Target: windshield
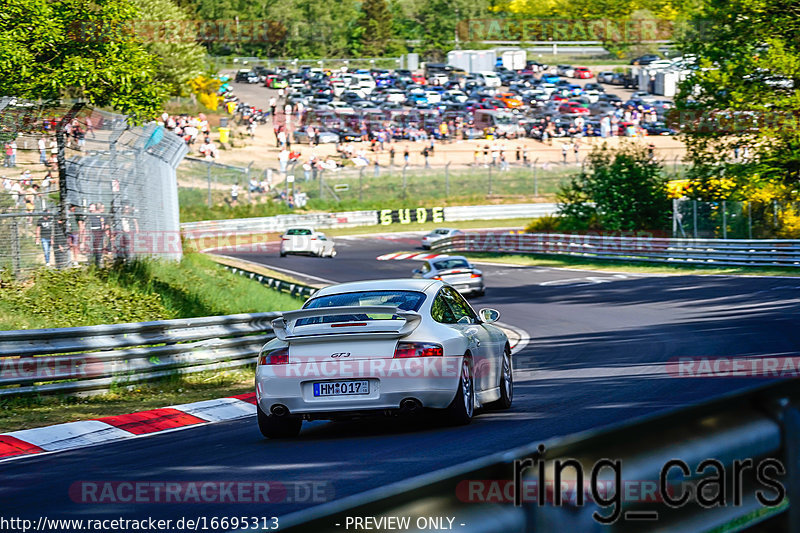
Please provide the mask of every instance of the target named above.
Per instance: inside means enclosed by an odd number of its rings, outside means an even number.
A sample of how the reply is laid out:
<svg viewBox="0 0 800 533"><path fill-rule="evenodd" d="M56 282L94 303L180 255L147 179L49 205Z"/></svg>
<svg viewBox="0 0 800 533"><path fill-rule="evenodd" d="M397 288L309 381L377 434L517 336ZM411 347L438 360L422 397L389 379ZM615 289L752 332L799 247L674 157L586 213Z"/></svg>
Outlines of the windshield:
<svg viewBox="0 0 800 533"><path fill-rule="evenodd" d="M290 229L287 231L287 235L311 235L312 231L310 229L306 229L300 228L302 229Z"/></svg>
<svg viewBox="0 0 800 533"><path fill-rule="evenodd" d="M457 268L470 268L469 264L466 260L462 259L449 259L445 260L437 261L433 263L437 270L445 270Z"/></svg>
<svg viewBox="0 0 800 533"><path fill-rule="evenodd" d="M511 116L502 114L498 114L497 116L496 114L496 123L504 125L512 124L513 123L513 119Z"/></svg>
<svg viewBox="0 0 800 533"><path fill-rule="evenodd" d="M414 291L367 291L361 292L345 293L319 297L311 300L304 305L304 309L313 309L344 306L377 306L381 305L392 306L405 311L417 311L425 299L425 294ZM296 326L324 323L343 322L357 320L381 320L400 319L395 315L382 314L378 315L355 314L353 315L339 315L307 318L297 320Z"/></svg>

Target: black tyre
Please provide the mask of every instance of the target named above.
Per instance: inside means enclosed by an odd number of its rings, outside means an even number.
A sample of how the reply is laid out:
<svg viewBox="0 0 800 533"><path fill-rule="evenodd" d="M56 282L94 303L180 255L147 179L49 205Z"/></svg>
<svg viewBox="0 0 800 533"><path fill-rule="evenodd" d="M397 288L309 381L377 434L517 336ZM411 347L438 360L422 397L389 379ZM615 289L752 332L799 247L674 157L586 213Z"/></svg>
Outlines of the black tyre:
<svg viewBox="0 0 800 533"><path fill-rule="evenodd" d="M286 416L278 417L264 413L259 406L257 410L258 425L261 432L264 437L273 439L280 438L293 438L299 435L302 425L302 419L294 416Z"/></svg>
<svg viewBox="0 0 800 533"><path fill-rule="evenodd" d="M286 257L287 254L286 253L282 253L281 251L280 256L282 258Z"/></svg>
<svg viewBox="0 0 800 533"><path fill-rule="evenodd" d="M455 397L449 406L445 409L444 416L444 421L450 425L465 425L470 423L474 413L474 383L471 364L470 360L466 357L463 358L458 388Z"/></svg>
<svg viewBox="0 0 800 533"><path fill-rule="evenodd" d="M513 400L513 369L510 349L506 346L502 359L501 368L500 391L501 395L499 399L489 404L489 408L501 410L510 408Z"/></svg>

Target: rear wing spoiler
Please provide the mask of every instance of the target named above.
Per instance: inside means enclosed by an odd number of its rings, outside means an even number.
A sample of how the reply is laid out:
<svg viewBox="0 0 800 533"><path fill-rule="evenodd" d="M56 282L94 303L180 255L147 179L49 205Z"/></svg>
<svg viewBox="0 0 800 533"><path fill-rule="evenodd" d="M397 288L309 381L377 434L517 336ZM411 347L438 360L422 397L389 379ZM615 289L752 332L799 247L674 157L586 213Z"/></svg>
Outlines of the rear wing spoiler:
<svg viewBox="0 0 800 533"><path fill-rule="evenodd" d="M282 341L301 342L323 342L329 340L344 338L354 339L358 338L371 339L388 339L404 337L414 331L421 322L422 317L419 313L401 310L393 306L339 306L314 309L306 309L284 312L281 317L272 320L272 327L277 338ZM399 316L405 322L398 328L380 328L376 331L361 330L357 331L348 330L347 321L334 323L343 329L336 332L326 333L319 331L312 333L294 333L296 321L300 319L353 314L357 315L372 314L383 314ZM353 320L350 322L362 322L362 320Z"/></svg>

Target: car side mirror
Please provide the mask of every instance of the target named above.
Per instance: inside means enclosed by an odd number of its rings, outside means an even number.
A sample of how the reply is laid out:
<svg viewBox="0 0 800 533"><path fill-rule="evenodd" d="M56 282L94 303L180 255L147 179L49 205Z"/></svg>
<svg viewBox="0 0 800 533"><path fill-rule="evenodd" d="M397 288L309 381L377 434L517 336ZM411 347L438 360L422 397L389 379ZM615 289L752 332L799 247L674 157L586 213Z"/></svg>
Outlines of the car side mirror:
<svg viewBox="0 0 800 533"><path fill-rule="evenodd" d="M497 310L490 308L481 309L478 313L483 323L493 323L499 320L501 314Z"/></svg>
<svg viewBox="0 0 800 533"><path fill-rule="evenodd" d="M411 272L414 274L420 274L423 272L419 269L415 269Z"/></svg>

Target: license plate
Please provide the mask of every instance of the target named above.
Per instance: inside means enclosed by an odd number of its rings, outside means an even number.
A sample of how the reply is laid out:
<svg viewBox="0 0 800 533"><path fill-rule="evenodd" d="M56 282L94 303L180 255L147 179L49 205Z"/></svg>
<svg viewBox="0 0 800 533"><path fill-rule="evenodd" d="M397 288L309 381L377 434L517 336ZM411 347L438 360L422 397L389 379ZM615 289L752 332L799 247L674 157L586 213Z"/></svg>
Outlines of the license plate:
<svg viewBox="0 0 800 533"><path fill-rule="evenodd" d="M319 382L313 383L313 397L341 396L354 395L364 395L369 394L369 382L366 380L361 380L357 381L347 381Z"/></svg>

